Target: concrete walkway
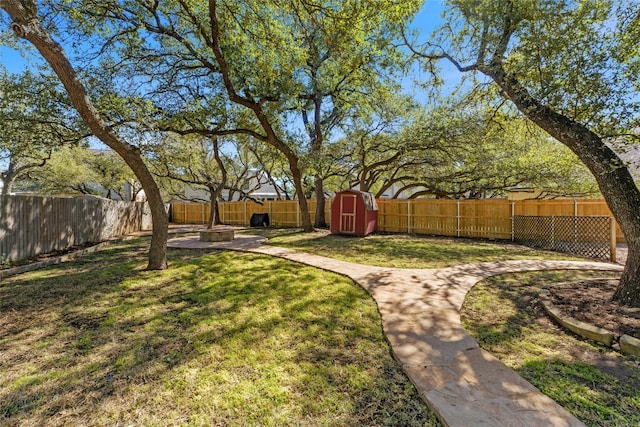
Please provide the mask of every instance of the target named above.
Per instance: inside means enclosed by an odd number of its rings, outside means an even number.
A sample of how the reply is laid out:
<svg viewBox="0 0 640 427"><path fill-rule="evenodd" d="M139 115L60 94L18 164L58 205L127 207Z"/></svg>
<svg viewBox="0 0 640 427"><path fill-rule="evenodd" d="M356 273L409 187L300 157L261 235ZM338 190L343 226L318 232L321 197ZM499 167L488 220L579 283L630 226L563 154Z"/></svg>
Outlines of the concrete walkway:
<svg viewBox="0 0 640 427"><path fill-rule="evenodd" d="M169 247L194 248L214 248L244 251L279 257L348 276L365 289L377 302L385 333L390 343L394 355L419 392L445 426L583 426L581 422L489 353L480 348L475 340L462 327L459 313L466 294L478 281L496 274L550 269L603 270L622 271L622 266L607 263L563 261L511 261L470 264L441 269L401 269L366 266L262 244L267 240L259 236L237 235L234 241L216 243L200 242L197 237L181 237L169 240Z"/></svg>

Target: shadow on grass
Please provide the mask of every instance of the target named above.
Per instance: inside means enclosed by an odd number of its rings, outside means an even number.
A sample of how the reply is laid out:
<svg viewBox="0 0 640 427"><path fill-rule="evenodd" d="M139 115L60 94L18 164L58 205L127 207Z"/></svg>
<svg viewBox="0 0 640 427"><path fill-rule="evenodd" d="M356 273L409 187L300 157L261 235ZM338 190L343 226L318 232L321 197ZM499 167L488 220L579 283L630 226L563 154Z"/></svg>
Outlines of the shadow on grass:
<svg viewBox="0 0 640 427"><path fill-rule="evenodd" d="M537 301L538 293L543 285L590 277L603 277L608 275L603 272L548 271L544 272L512 274L492 277L478 284L468 295L461 315L465 327L481 346L512 367L521 375L544 393L559 403L588 425L602 425L631 426L640 424L640 369L632 357L624 356L595 343L588 342L559 327L547 318Z"/></svg>
<svg viewBox="0 0 640 427"><path fill-rule="evenodd" d="M382 334L375 306L362 290L343 279L300 265L255 255L196 251L170 251L170 270L145 272L146 240L130 244L123 244L80 260L16 277L0 285L0 354L0 421L9 424L24 423L60 425L80 422L95 425L124 423L159 424L183 423L240 425L272 423L276 425L303 424L312 420L329 425L437 425L433 417L390 356Z"/></svg>
<svg viewBox="0 0 640 427"><path fill-rule="evenodd" d="M556 271L550 270L497 275L483 280L476 285L467 296L461 315L462 319L467 322L467 326L480 343L491 344L512 344L522 338L523 329L530 326L543 327L554 324L548 320L542 308L538 302L538 295L543 286L581 278L615 276L620 273L605 271Z"/></svg>

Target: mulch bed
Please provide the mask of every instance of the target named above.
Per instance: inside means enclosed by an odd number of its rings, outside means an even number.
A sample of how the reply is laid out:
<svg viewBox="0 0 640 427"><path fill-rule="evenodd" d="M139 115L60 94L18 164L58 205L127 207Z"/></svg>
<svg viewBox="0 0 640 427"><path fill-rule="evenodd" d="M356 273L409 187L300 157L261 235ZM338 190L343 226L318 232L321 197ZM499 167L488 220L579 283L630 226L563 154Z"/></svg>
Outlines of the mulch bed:
<svg viewBox="0 0 640 427"><path fill-rule="evenodd" d="M592 280L560 284L548 287L551 302L565 314L578 320L606 329L618 336L626 334L640 339L640 308L634 308L623 306L611 300L618 284L618 280L608 279L596 279Z"/></svg>

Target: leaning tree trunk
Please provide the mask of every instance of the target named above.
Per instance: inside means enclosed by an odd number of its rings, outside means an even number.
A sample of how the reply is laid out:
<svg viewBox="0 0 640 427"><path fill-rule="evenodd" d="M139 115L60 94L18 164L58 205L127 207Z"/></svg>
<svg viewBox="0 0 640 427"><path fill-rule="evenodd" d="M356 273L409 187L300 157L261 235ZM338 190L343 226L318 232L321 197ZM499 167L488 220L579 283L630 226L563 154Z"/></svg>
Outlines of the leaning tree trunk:
<svg viewBox="0 0 640 427"><path fill-rule="evenodd" d="M279 139L261 103L249 98L240 95L236 90L231 77L228 63L223 53L220 43L220 27L217 16L217 3L213 1L209 1L209 12L211 35L210 41L212 50L216 59L219 69L217 70L220 74L230 100L251 110L265 132L266 136L259 136L253 132L250 133L256 137L271 145L285 155L289 164L298 198L303 228L305 232L309 232L313 231L307 202L305 198L302 183L301 172L298 165L299 161L297 154L285 143Z"/></svg>
<svg viewBox="0 0 640 427"><path fill-rule="evenodd" d="M13 21L11 27L17 36L32 43L50 65L63 84L71 99L74 106L94 135L120 155L134 173L142 185L149 203L152 217L153 231L149 253L148 270L166 269L166 244L168 233L168 216L158 187L142 158L141 154L138 148L127 143L119 138L104 122L93 105L83 85L61 46L50 37L48 33L44 30L36 16L37 7L34 0L0 0L0 7L8 13Z"/></svg>
<svg viewBox="0 0 640 427"><path fill-rule="evenodd" d="M578 123L542 104L528 93L513 76L507 73L502 67L495 66L490 69L480 70L495 81L524 115L574 152L592 173L610 209L622 230L628 245L628 259L613 299L625 305L640 307L640 192L627 168L617 154L606 145L599 136L583 125Z"/></svg>

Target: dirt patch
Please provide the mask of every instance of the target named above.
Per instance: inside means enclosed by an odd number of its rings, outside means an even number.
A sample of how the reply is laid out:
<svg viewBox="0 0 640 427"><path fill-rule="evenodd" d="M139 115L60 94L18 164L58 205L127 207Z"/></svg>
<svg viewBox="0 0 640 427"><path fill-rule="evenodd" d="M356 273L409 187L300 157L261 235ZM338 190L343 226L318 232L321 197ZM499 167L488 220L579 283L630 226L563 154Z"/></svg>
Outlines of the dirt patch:
<svg viewBox="0 0 640 427"><path fill-rule="evenodd" d="M612 279L594 279L548 286L551 302L561 310L564 314L579 320L608 330L618 336L626 334L640 339L640 308L634 308L623 306L611 300L618 284L618 280Z"/></svg>
<svg viewBox="0 0 640 427"><path fill-rule="evenodd" d="M88 242L88 243L77 245L72 246L68 248L45 253L33 257L5 263L0 264L0 270L5 270L11 268L40 262L45 261L69 254L74 252L94 246L100 243L98 242Z"/></svg>
<svg viewBox="0 0 640 427"><path fill-rule="evenodd" d="M77 245L61 250L59 250L39 255L30 259L28 262L37 262L65 255L84 249L97 245L100 242L88 242L88 243Z"/></svg>

